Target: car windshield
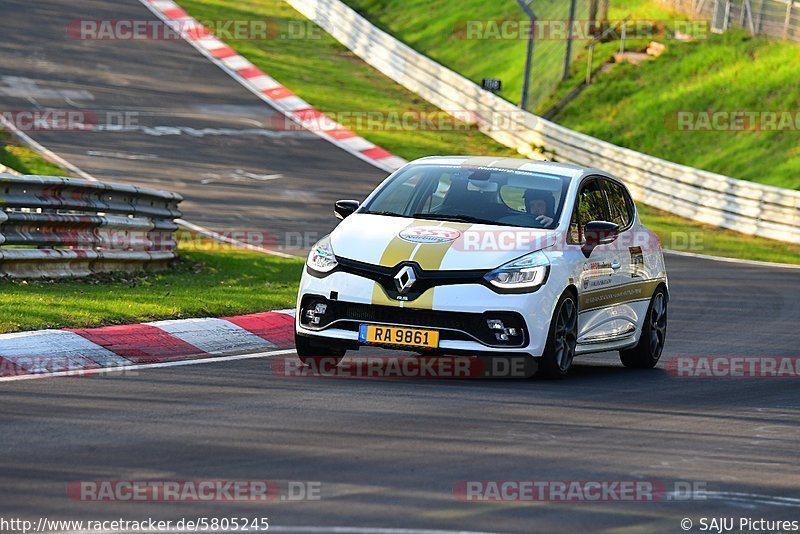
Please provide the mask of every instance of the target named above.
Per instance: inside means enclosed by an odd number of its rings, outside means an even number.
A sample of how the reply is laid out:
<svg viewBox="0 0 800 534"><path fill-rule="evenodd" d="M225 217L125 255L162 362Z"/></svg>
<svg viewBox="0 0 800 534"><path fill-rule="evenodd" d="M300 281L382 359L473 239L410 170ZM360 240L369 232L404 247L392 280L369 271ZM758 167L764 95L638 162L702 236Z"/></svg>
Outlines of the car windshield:
<svg viewBox="0 0 800 534"><path fill-rule="evenodd" d="M377 191L377 194L358 212L404 217L550 229L557 227L569 183L568 177L556 175L518 170L437 165L412 165L401 172Z"/></svg>

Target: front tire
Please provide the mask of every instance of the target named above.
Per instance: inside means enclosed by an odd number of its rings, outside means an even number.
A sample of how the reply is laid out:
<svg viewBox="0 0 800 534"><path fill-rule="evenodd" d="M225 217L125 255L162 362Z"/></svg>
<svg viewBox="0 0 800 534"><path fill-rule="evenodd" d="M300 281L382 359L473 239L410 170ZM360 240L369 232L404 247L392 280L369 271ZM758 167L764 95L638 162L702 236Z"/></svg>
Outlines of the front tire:
<svg viewBox="0 0 800 534"><path fill-rule="evenodd" d="M539 360L538 375L548 378L560 378L567 374L572 364L576 352L578 325L578 308L576 298L572 292L567 291L559 299L552 319L543 356Z"/></svg>
<svg viewBox="0 0 800 534"><path fill-rule="evenodd" d="M316 344L309 337L301 336L295 333L295 344L297 355L300 360L304 365L312 367L318 370L323 365L337 366L345 356L346 351L343 349L336 349Z"/></svg>
<svg viewBox="0 0 800 534"><path fill-rule="evenodd" d="M620 351L620 359L624 366L631 368L648 369L656 366L661 356L666 338L668 297L666 291L663 287L659 287L656 291L651 300L638 344L633 348Z"/></svg>

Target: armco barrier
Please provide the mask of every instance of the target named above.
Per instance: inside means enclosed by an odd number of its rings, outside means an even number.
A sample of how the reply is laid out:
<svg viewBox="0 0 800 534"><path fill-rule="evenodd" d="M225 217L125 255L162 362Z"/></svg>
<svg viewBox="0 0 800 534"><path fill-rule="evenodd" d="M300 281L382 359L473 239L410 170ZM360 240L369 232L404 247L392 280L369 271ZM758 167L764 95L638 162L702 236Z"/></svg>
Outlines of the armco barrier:
<svg viewBox="0 0 800 534"><path fill-rule="evenodd" d="M177 207L183 198L178 194L141 188L136 186L98 182L69 178L41 176L17 176L5 173L0 175L0 276L15 278L59 278L105 272L163 268L176 257L174 232L178 227L174 220L181 215Z"/></svg>
<svg viewBox="0 0 800 534"><path fill-rule="evenodd" d="M462 120L466 111L482 131L499 142L529 157L550 159L603 169L616 174L628 184L637 201L696 221L745 233L793 243L800 243L800 192L743 181L662 160L573 131L522 110L416 51L379 29L339 0L286 0L296 9L319 25L350 50L381 72L443 110L457 114Z"/></svg>
<svg viewBox="0 0 800 534"><path fill-rule="evenodd" d="M20 173L13 169L2 164L0 164L0 174L4 174L5 173L10 174L15 176L19 176L21 174Z"/></svg>

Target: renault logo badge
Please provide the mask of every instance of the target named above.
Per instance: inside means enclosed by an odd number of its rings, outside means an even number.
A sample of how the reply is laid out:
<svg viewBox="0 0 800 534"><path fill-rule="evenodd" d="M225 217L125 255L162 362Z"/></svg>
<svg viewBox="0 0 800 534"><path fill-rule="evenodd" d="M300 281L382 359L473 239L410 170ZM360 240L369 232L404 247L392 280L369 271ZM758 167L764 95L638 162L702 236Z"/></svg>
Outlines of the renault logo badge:
<svg viewBox="0 0 800 534"><path fill-rule="evenodd" d="M400 293L404 294L409 291L416 281L416 276L414 270L411 266L404 266L394 277L395 285Z"/></svg>

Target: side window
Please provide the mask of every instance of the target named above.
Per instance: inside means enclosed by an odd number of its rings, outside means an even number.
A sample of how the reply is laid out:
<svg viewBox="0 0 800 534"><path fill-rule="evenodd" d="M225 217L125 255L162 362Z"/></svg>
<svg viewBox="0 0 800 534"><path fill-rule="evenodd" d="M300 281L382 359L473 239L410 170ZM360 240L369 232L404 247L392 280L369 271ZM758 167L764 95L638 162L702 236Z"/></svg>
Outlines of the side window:
<svg viewBox="0 0 800 534"><path fill-rule="evenodd" d="M618 224L621 228L625 228L630 224L632 217L631 203L628 198L627 194L622 186L609 180L602 180L605 191L608 199L609 211L609 221Z"/></svg>
<svg viewBox="0 0 800 534"><path fill-rule="evenodd" d="M581 244L583 241L583 230L586 224L591 221L607 221L609 216L606 198L598 180L594 179L585 183L578 194L577 201L570 226L569 237L570 244Z"/></svg>

